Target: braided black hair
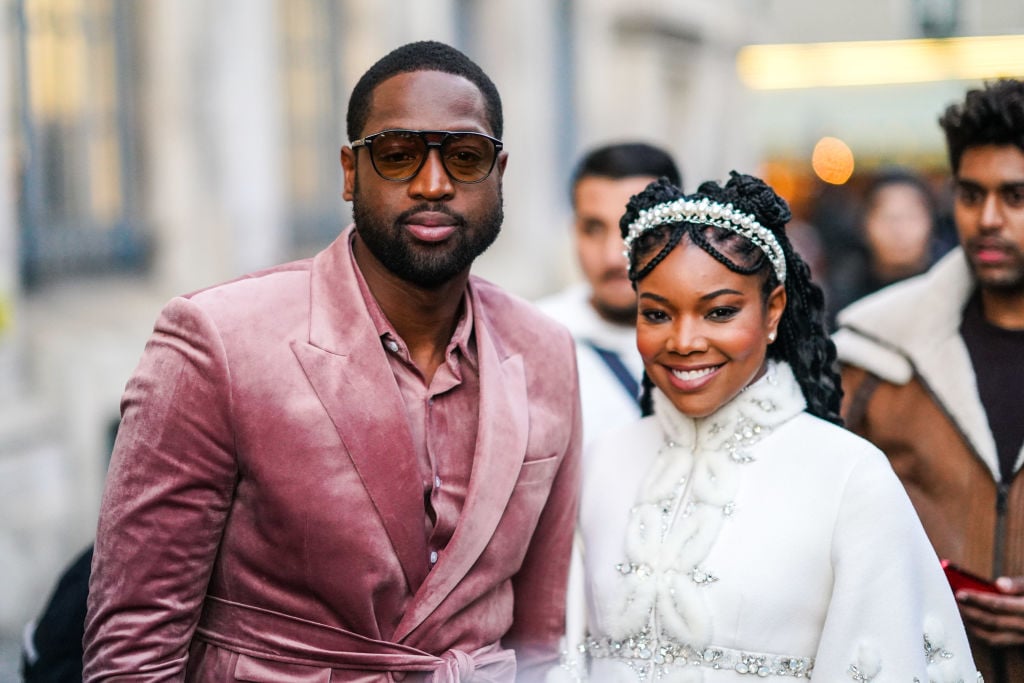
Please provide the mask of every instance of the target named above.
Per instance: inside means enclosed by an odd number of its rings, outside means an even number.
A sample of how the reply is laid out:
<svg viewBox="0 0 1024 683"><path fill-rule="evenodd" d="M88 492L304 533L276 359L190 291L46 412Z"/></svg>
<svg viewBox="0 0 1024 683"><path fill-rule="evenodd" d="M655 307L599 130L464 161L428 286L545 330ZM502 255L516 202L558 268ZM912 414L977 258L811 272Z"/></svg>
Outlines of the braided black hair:
<svg viewBox="0 0 1024 683"><path fill-rule="evenodd" d="M788 204L760 179L733 171L724 187L712 181L702 183L695 194L686 195L665 178L659 179L631 198L620 221L620 231L624 239L640 211L678 199L697 200L705 198L720 204L731 204L735 209L754 216L760 224L772 232L782 249L785 258L787 303L778 327L778 339L767 348L767 357L784 361L790 365L805 397L808 412L841 426L840 407L842 391L836 364L836 349L827 331L824 296L821 288L811 280L809 266L795 251L783 228L792 216ZM750 240L728 229L679 221L646 231L633 241L629 255L629 275L634 285L648 274L686 237L732 271L747 275L759 274L764 278L763 291L765 300L780 282L766 254ZM652 413L651 394L653 383L644 373L641 405L644 415Z"/></svg>

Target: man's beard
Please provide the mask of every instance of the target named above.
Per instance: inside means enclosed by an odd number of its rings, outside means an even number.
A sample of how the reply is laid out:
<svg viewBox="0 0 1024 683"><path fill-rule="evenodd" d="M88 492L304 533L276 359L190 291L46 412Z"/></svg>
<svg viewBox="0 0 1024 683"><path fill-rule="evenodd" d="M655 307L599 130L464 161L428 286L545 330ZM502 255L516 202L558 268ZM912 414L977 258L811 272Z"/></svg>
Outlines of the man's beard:
<svg viewBox="0 0 1024 683"><path fill-rule="evenodd" d="M974 274L979 286L983 289L998 295L1013 295L1024 294L1024 272L1018 270L1010 277L992 277L975 269Z"/></svg>
<svg viewBox="0 0 1024 683"><path fill-rule="evenodd" d="M993 273L992 269L976 262L974 252L974 240L969 240L965 246L969 266L976 281L981 288L998 295L1015 295L1024 293L1024 256L1019 249L1014 246L1008 245L1003 246L1012 254L1013 267L1004 269Z"/></svg>
<svg viewBox="0 0 1024 683"><path fill-rule="evenodd" d="M357 233L375 258L400 279L422 288L433 289L445 284L470 267L474 260L488 248L499 235L503 219L502 197L499 190L497 201L475 224L469 225L464 216L454 213L443 203L430 204L424 203L405 211L389 223L362 207L358 200L353 199L353 216ZM455 231L448 239L435 245L420 243L404 228L405 222L413 215L426 211L444 213L455 221Z"/></svg>
<svg viewBox="0 0 1024 683"><path fill-rule="evenodd" d="M637 306L635 303L625 306L616 306L604 301L592 297L591 302L593 307L602 318L616 325L629 326L636 326Z"/></svg>

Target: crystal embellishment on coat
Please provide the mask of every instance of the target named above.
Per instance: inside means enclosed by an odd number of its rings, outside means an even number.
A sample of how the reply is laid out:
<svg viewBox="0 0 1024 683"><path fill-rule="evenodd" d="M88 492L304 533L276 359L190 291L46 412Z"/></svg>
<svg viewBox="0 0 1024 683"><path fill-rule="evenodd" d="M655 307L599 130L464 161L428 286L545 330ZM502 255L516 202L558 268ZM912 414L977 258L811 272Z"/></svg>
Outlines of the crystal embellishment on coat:
<svg viewBox="0 0 1024 683"><path fill-rule="evenodd" d="M693 582L698 585L708 585L719 580L716 576L699 567L695 567L690 571L690 576Z"/></svg>
<svg viewBox="0 0 1024 683"><path fill-rule="evenodd" d="M699 667L717 670L731 670L737 673L761 678L780 677L811 679L814 663L812 658L749 652L713 646L700 648L684 644L660 642L651 637L650 629L645 629L638 634L621 640L603 639L591 639L583 647L592 659L611 658L628 661L637 673L650 673L656 680L670 675L673 668L684 667Z"/></svg>

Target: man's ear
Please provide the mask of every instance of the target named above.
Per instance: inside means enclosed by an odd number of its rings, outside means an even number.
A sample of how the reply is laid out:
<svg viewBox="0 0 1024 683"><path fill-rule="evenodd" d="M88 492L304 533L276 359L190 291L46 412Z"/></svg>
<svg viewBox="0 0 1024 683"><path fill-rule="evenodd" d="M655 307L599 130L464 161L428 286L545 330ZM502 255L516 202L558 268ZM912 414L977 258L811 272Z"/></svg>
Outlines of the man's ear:
<svg viewBox="0 0 1024 683"><path fill-rule="evenodd" d="M499 154L496 164L498 173L499 175L499 179L502 178L507 164L508 158L508 151L502 150Z"/></svg>
<svg viewBox="0 0 1024 683"><path fill-rule="evenodd" d="M340 154L340 161L344 175L344 183L342 196L345 201L352 201L354 197L356 166L356 152L350 147L346 145L341 147Z"/></svg>

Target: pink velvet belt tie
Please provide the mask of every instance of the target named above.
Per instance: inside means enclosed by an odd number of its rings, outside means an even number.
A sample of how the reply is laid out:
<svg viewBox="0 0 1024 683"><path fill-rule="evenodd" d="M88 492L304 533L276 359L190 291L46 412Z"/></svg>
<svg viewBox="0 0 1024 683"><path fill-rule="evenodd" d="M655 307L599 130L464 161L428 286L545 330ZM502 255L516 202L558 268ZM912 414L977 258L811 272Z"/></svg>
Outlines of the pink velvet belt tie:
<svg viewBox="0 0 1024 683"><path fill-rule="evenodd" d="M263 609L231 602L208 596L196 635L197 640L215 648L227 650L238 655L235 671L236 680L258 683L327 683L343 679L355 672L393 673L400 679L406 674L425 674L431 683L456 683L470 681L485 683L512 683L516 669L514 653L494 643L471 652L451 649L438 656L409 646L373 639L342 629Z"/></svg>

